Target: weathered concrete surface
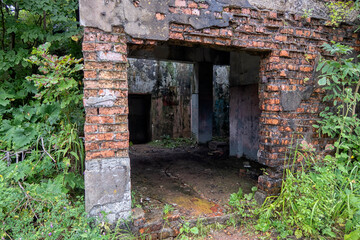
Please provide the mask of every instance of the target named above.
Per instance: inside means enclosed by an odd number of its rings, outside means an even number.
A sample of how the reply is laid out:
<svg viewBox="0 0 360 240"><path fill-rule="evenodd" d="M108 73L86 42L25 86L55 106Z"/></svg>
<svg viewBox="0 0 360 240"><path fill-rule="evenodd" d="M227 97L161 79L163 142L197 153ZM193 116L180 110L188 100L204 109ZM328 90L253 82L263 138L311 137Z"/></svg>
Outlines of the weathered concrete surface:
<svg viewBox="0 0 360 240"><path fill-rule="evenodd" d="M229 20L232 18L231 14L223 13L223 8L230 6L266 9L301 14L305 11L313 10L311 16L326 18L329 16L325 5L325 1L319 0L279 0L275 1L267 0L194 0L203 4L207 7L196 9L193 15L186 15L181 12L177 12L169 9L180 7L186 7L186 2L181 0L139 0L135 1L131 0L80 0L80 10L81 26L96 27L106 31L110 32L112 26L123 26L127 34L133 37L138 38L160 40L167 40L169 35L169 24L173 22L192 25L195 29L201 29L211 27L226 27L230 24Z"/></svg>
<svg viewBox="0 0 360 240"><path fill-rule="evenodd" d="M251 55L245 52L230 52L230 86L234 86L254 84L259 82L260 61L260 57L255 55Z"/></svg>
<svg viewBox="0 0 360 240"><path fill-rule="evenodd" d="M313 93L314 87L312 86L308 86L305 90L301 91L282 91L280 101L284 111L293 111L297 109L302 101L304 100L308 100L312 93Z"/></svg>
<svg viewBox="0 0 360 240"><path fill-rule="evenodd" d="M210 63L198 63L199 71L199 77L198 75L199 83L199 130L198 143L206 143L212 140L213 122L213 65Z"/></svg>
<svg viewBox="0 0 360 240"><path fill-rule="evenodd" d="M151 132L152 140L162 139L165 135L172 138L187 137L191 137L190 104L191 98L190 87L193 77L193 65L184 63L163 61L159 61L143 59L134 59L130 58L128 70L129 94L151 94L150 104L151 112L150 120L151 124Z"/></svg>
<svg viewBox="0 0 360 240"><path fill-rule="evenodd" d="M156 86L158 76L158 72L159 62L154 60L140 59L128 58L128 63L129 65L127 70L128 76L128 80L129 94L150 94L154 93Z"/></svg>
<svg viewBox="0 0 360 240"><path fill-rule="evenodd" d="M229 137L229 80L230 66L220 66L214 65L214 73L213 86L214 98L213 113L214 111L213 118L213 135L218 136Z"/></svg>
<svg viewBox="0 0 360 240"><path fill-rule="evenodd" d="M253 84L251 85L246 85L230 87L230 156L242 157L245 156L250 159L254 160L258 160L257 154L259 149L259 119L261 112L259 107L258 84Z"/></svg>
<svg viewBox="0 0 360 240"><path fill-rule="evenodd" d="M259 148L259 118L261 113L259 103L258 87L260 66L260 56L254 56L244 52L232 52L230 56L230 138L230 156L234 156L241 157L245 155L248 159L256 160L258 159L257 155Z"/></svg>
<svg viewBox="0 0 360 240"><path fill-rule="evenodd" d="M126 219L130 216L131 210L131 203L130 162L130 158L116 158L112 159L107 159L86 161L85 182L85 202L86 210L90 215L99 217L102 210L108 213L107 217L110 223L115 223L117 219Z"/></svg>
<svg viewBox="0 0 360 240"><path fill-rule="evenodd" d="M129 92L130 96L135 94L141 96L145 94L151 95L151 108L152 140L160 139L164 136L169 136L173 138L180 137L190 137L191 122L190 117L194 120L194 133L198 132L198 128L195 125L198 120L198 109L198 91L194 84L195 74L193 64L145 59L139 59L129 58L128 77ZM229 132L229 66L214 65L213 74L213 133L217 136L228 136ZM190 85L194 85L192 92L192 98L190 95ZM130 116L133 111L130 103ZM194 111L191 116L190 111ZM193 104L189 104L192 100Z"/></svg>

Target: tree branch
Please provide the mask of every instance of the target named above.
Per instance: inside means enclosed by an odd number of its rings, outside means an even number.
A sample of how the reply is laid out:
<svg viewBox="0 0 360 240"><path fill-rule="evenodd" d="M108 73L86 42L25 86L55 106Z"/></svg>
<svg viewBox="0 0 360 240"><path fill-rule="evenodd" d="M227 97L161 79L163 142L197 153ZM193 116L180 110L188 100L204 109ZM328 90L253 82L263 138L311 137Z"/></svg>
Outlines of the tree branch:
<svg viewBox="0 0 360 240"><path fill-rule="evenodd" d="M41 136L41 139L42 147L45 153L52 159L55 164L56 162L56 160L49 154L45 148L43 139Z"/></svg>
<svg viewBox="0 0 360 240"><path fill-rule="evenodd" d="M18 184L22 190L27 199L27 201L30 201L32 199L30 195L29 196L19 181ZM29 206L33 213L36 218L37 220L38 218L35 211L33 209L31 205L31 202L29 202Z"/></svg>

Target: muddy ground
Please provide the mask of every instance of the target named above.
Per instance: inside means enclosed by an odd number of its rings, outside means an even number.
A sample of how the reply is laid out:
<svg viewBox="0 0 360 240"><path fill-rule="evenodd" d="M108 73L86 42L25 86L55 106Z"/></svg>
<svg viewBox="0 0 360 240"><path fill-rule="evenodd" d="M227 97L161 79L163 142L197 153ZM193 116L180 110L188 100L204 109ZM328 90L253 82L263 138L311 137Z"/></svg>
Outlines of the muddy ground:
<svg viewBox="0 0 360 240"><path fill-rule="evenodd" d="M225 211L230 194L236 192L242 188L245 194L251 192L251 188L257 184L256 178L256 174L253 170L244 168L244 160L246 165L251 162L244 159L229 158L226 147L212 150L204 146L200 147L184 147L172 149L147 144L143 145L135 145L130 148L131 170L132 189L135 193L136 204L142 205L145 210L150 211L157 208L162 209L165 204L170 204L176 209L180 211L181 215L188 217L211 216Z"/></svg>
<svg viewBox="0 0 360 240"><path fill-rule="evenodd" d="M168 148L146 144L134 145L130 147L131 171L131 176L133 196L133 208L140 207L144 210L146 222L156 221L164 216L165 205L171 206L171 210L186 220L192 219L221 216L230 210L228 204L230 194L236 192L242 187L243 193L250 193L252 187L257 185L257 177L261 172L260 167L251 162L246 159L228 158L228 145L222 145L212 150L205 146L187 146L176 148ZM238 228L227 232L223 231L215 232L210 239L252 239L253 235L248 238Z"/></svg>

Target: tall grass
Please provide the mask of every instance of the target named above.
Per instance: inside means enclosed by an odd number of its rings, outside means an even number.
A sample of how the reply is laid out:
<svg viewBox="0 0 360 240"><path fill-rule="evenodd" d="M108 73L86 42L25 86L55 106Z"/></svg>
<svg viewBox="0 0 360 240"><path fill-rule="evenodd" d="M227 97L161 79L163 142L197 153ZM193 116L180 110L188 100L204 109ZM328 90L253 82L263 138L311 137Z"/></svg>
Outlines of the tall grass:
<svg viewBox="0 0 360 240"><path fill-rule="evenodd" d="M259 212L259 219L256 228L260 230L266 231L273 228L278 232L281 238L286 238L290 235L294 235L298 238L306 237L321 239L333 238L360 239L360 184L359 169L360 165L358 161L349 161L344 163L329 155L323 157L320 161L315 154L315 150L311 145L303 141L299 148L296 148L287 164L294 167L284 169L284 179L279 197L271 197L267 199Z"/></svg>

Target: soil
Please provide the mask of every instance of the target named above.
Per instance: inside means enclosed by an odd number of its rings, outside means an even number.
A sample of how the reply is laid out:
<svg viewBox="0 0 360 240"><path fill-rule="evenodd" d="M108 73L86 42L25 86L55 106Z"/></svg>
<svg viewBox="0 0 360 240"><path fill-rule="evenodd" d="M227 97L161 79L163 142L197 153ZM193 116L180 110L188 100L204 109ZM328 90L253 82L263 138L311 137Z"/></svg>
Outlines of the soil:
<svg viewBox="0 0 360 240"><path fill-rule="evenodd" d="M132 190L135 191L135 198L138 204L142 205L147 210L158 208L162 209L165 204L170 204L180 211L182 216L193 218L194 217L215 215L226 210L226 205L229 199L230 194L236 192L241 188L246 193L251 192L251 188L257 184L256 179L256 175L252 178L247 175L241 176L244 159L228 158L226 149L210 150L206 147L185 147L172 149L144 144L146 145L133 145L130 149Z"/></svg>
<svg viewBox="0 0 360 240"><path fill-rule="evenodd" d="M228 202L230 194L236 192L242 187L243 193L250 193L252 187L257 185L257 177L260 171L255 164L246 159L228 158L228 147L223 145L215 150L211 150L205 146L186 146L172 149L163 147L146 144L134 145L130 147L131 171L131 176L134 206L132 207L140 207L144 210L146 222L154 222L163 217L165 205L172 205L171 210L186 220L210 217L223 216L229 209ZM216 231L210 234L207 239L256 239L254 234L249 235L238 229L226 229L228 230Z"/></svg>

